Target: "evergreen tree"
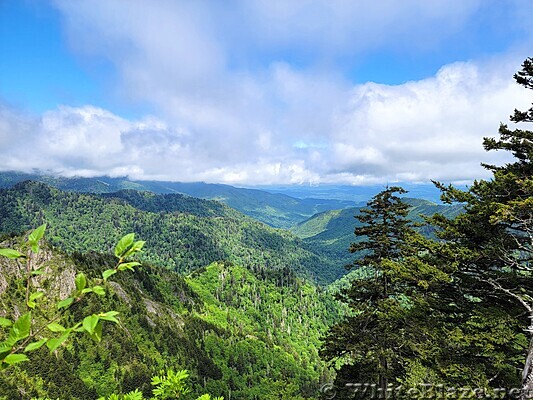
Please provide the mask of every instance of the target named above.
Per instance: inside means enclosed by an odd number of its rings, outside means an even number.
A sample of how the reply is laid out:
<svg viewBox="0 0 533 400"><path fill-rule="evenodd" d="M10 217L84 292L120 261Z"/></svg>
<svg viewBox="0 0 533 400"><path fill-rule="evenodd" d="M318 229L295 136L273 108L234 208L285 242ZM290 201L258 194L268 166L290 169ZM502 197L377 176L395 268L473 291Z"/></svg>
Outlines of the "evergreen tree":
<svg viewBox="0 0 533 400"><path fill-rule="evenodd" d="M365 225L355 228L355 234L360 241L352 244L349 251L363 254L347 267L360 269L359 278L353 280L350 287L340 292L339 299L348 304L350 311L344 319L331 328L324 342L321 355L329 360L334 360L341 364L337 374L336 384L345 390L344 395L350 397L350 384L365 384L376 385L382 396L388 397L387 390L389 383L395 383L404 376L407 361L417 357L419 344L427 339L423 325L428 313L428 289L435 283L449 280L446 274L423 262L412 263L407 267L405 261L418 254L417 245L422 239L409 224L407 220L408 206L396 195L407 193L403 188L391 186L375 196L356 218Z"/></svg>
<svg viewBox="0 0 533 400"><path fill-rule="evenodd" d="M533 321L533 267L531 263L533 254L532 236L533 230L533 132L521 129L511 129L505 124L500 124L499 138L484 138L485 150L502 150L511 152L515 160L502 166L483 165L493 173L492 179L476 181L467 191L461 191L451 186L438 185L443 192L443 201L465 203L465 212L451 221L439 215L433 218L432 222L441 229L440 238L446 240L448 251L439 253L443 262L450 262L452 255L458 270L454 273L454 291L477 301L475 312L486 311L491 307L494 313L505 314L514 321L521 321L521 328L529 334L529 349L519 364L511 349L507 354L506 361L510 367L522 369L523 399L533 390L533 327L528 327ZM514 77L517 83L528 89L533 89L533 59L529 58L523 63L522 68ZM533 123L533 107L526 111L515 110L510 120L516 123ZM518 343L523 334L517 329L511 337L502 338L502 343Z"/></svg>
<svg viewBox="0 0 533 400"><path fill-rule="evenodd" d="M364 237L364 240L351 244L349 251L353 253L364 252L363 257L355 259L352 265L346 267L351 268L369 267L378 270L383 259L396 259L400 256L402 244L405 240L406 234L410 231L409 222L406 218L409 206L400 199L396 194L406 194L405 190L400 187L389 187L375 196L367 204L368 208L361 210L361 214L355 216L363 225L354 229L356 237ZM385 297L387 293L387 277L382 277L382 291Z"/></svg>

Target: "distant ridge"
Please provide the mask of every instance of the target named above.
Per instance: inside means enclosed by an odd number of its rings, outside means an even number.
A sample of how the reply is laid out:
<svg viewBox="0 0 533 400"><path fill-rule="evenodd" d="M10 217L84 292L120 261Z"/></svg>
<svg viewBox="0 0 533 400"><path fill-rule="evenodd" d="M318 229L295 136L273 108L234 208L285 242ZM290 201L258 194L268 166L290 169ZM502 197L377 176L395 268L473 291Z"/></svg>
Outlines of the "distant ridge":
<svg viewBox="0 0 533 400"><path fill-rule="evenodd" d="M302 239L304 244L307 248L324 255L328 258L338 260L339 263L344 265L351 262L354 256L348 252L349 244L355 241L354 230L360 223L354 216L360 213L361 207L355 207L339 210L326 211L315 215L303 222L297 224L290 230L296 235ZM462 212L463 208L459 205L440 205L427 200L408 198L403 200L411 206L409 210L408 218L415 222L423 222L423 216L429 216L439 213L451 218ZM420 230L427 235L431 235L432 231L430 227L421 227Z"/></svg>
<svg viewBox="0 0 533 400"><path fill-rule="evenodd" d="M21 181L30 180L42 182L61 190L68 191L99 194L116 192L129 189L141 191L148 191L158 194L180 193L199 198L219 201L259 221L274 227L287 229L319 212L355 206L355 201L307 198L303 199L293 197L283 194L254 189L239 188L223 184L211 184L200 182L192 183L157 181L133 181L126 178L97 177L91 178L76 177L68 178L36 173L30 174L10 171L12 172L0 172L0 188L8 188Z"/></svg>
<svg viewBox="0 0 533 400"><path fill-rule="evenodd" d="M110 252L109 243L115 242L126 233L134 232L146 242L146 251L140 257L145 261L183 273L188 273L217 261L231 262L250 269L261 267L267 270L291 270L305 277L312 277L322 283L328 283L343 275L342 266L303 246L300 239L288 231L269 227L221 203L178 194L159 195L154 193L125 190L116 193L94 194L62 191L40 182L23 181L8 189L0 189L0 234L21 233L47 222L48 239L51 244L69 253L93 250L100 252Z"/></svg>

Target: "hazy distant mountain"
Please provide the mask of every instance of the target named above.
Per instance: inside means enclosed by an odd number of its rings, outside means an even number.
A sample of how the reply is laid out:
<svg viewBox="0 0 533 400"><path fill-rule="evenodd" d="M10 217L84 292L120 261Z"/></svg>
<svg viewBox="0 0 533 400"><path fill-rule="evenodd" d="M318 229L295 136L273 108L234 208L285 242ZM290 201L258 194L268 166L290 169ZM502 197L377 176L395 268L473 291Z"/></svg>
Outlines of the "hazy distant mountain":
<svg viewBox="0 0 533 400"><path fill-rule="evenodd" d="M239 188L222 184L190 183L155 181L133 181L126 178L97 177L91 178L69 178L46 175L38 173L30 174L15 172L0 172L0 188L8 188L19 182L27 180L39 181L62 190L69 191L95 193L110 193L125 189L133 189L141 191L149 191L159 194L180 193L195 197L220 201L245 214L274 227L283 228L289 228L299 222L303 221L317 213L329 210L345 208L356 205L355 201L321 198L309 198L301 199L278 193L272 193L255 189Z"/></svg>
<svg viewBox="0 0 533 400"><path fill-rule="evenodd" d="M347 200L355 202L358 205L364 205L372 197L384 189L386 185L355 186L351 185L319 185L315 186L307 185L278 186L274 185L272 186L258 186L254 188L273 193L285 194L289 196L303 199L307 198ZM393 183L389 185L401 186L408 191L408 196L412 198L418 198L438 203L440 199L440 191L432 184ZM464 188L460 185L459 188Z"/></svg>

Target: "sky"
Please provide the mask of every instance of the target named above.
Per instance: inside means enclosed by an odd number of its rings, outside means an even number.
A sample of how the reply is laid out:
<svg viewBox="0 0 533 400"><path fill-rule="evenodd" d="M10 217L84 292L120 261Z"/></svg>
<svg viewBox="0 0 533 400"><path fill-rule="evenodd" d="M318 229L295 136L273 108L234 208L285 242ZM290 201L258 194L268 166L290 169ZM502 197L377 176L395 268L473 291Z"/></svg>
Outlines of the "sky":
<svg viewBox="0 0 533 400"><path fill-rule="evenodd" d="M512 110L529 108L533 100L532 93L517 85L512 77L526 57L533 57L533 26L528 19L533 13L531 0L204 0L193 1L105 0L0 0L0 170L39 171L67 176L127 176L133 179L212 182L239 185L299 185L336 184L367 185L397 182L466 182L491 176L479 163L505 163L508 155L483 151L482 138L496 135L500 122L507 123Z"/></svg>

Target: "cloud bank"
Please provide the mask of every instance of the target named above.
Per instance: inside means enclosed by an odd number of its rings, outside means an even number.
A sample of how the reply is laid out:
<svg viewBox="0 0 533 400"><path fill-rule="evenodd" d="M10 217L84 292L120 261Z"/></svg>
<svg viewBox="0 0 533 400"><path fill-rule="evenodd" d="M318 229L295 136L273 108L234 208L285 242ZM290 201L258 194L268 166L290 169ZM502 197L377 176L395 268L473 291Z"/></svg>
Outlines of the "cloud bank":
<svg viewBox="0 0 533 400"><path fill-rule="evenodd" d="M505 162L504 155L483 152L482 137L496 134L499 121L506 121L514 108L525 108L532 102L528 94L511 79L524 57L521 48L495 58L455 63L443 66L434 76L397 85L366 83L358 84L347 78L344 59L362 57L371 50L415 52L437 46L457 34L486 3L479 0L465 0L452 7L445 0L400 2L388 0L386 6L379 2L312 1L272 1L238 2L230 9L220 2L158 2L158 6L142 1L56 1L56 5L63 15L70 46L81 57L106 58L117 70L116 90L125 98L148 103L154 111L148 116L130 120L93 105L77 108L63 105L40 116L29 117L5 106L0 109L0 143L2 150L0 169L28 170L37 168L67 175L95 176L104 174L142 179L221 182L233 184L326 183L368 184L401 181L463 181L486 176L479 162Z"/></svg>

